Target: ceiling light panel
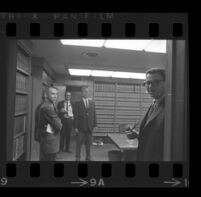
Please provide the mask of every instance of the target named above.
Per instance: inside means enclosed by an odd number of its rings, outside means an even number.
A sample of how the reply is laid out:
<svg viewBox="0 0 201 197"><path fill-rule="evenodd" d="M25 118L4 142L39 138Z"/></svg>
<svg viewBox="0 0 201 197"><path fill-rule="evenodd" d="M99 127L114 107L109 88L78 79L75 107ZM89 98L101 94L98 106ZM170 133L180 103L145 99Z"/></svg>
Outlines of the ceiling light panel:
<svg viewBox="0 0 201 197"><path fill-rule="evenodd" d="M166 40L154 40L154 41L150 43L150 46L149 44L146 48L145 46L145 51L150 52L162 53L166 53Z"/></svg>
<svg viewBox="0 0 201 197"><path fill-rule="evenodd" d="M102 47L104 42L104 40L87 39L64 39L66 40L61 40L61 43L64 45L71 45L80 46L95 47Z"/></svg>
<svg viewBox="0 0 201 197"><path fill-rule="evenodd" d="M139 51L144 49L151 41L152 40L106 40L105 44L103 45L107 48L123 49L132 50L139 50Z"/></svg>
<svg viewBox="0 0 201 197"><path fill-rule="evenodd" d="M81 69L69 69L68 68L70 75L83 76L90 76L92 71L91 70Z"/></svg>
<svg viewBox="0 0 201 197"><path fill-rule="evenodd" d="M145 79L146 78L145 73L139 73L125 72L114 72L114 75L113 73L112 77L117 78L123 78L138 79Z"/></svg>
<svg viewBox="0 0 201 197"><path fill-rule="evenodd" d="M114 72L112 71L97 70L94 70L91 72L91 76L104 77L111 77Z"/></svg>

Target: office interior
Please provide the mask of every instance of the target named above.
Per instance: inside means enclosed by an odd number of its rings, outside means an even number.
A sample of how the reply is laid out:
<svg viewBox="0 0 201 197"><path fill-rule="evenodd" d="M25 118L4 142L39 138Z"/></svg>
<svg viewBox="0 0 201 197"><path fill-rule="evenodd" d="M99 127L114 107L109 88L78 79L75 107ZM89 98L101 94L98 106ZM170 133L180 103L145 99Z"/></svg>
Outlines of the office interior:
<svg viewBox="0 0 201 197"><path fill-rule="evenodd" d="M188 157L188 77L187 44L184 40L158 40L149 40L149 45L162 47L164 51L158 51L146 50L146 48L136 49L124 49L102 46L102 47L67 45L62 44L61 40L4 40L1 45L6 49L7 89L7 98L6 152L8 161L39 161L40 144L34 139L35 119L35 111L37 106L41 103L43 94L46 87L53 85L59 89L58 102L64 99L64 94L66 90L70 91L72 95L72 101L75 102L81 99L81 93L80 91L83 86L88 86L90 97L95 101L97 118L97 127L93 132L92 155L94 161L110 161L110 157L109 152L121 152L117 145L109 138L110 134L123 134L127 125L135 123L138 126L142 117L143 117L152 101L152 99L147 93L145 88L142 84L145 79L145 72L150 68L164 68L166 71L166 93L164 147L163 161L186 161ZM71 154L63 152L58 155L58 161L74 161L75 157L75 141L76 135L72 129L70 146L72 151ZM100 76L92 75L92 71L112 71L120 75L114 76ZM82 69L78 74L74 75L69 71L72 69ZM129 155L127 159L135 160L135 156ZM124 77L122 73L133 73L129 76ZM134 72L142 75L133 77ZM87 74L83 71L90 71L91 74ZM82 154L86 151L83 147ZM135 155L136 150L131 154Z"/></svg>

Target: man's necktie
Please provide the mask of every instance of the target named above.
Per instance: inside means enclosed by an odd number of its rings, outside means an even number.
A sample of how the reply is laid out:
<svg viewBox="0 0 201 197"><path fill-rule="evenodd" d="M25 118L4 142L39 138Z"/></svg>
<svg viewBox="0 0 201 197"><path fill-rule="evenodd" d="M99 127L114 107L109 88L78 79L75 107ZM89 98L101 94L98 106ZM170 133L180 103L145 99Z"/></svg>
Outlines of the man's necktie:
<svg viewBox="0 0 201 197"><path fill-rule="evenodd" d="M57 111L57 109L54 103L53 102L53 106L56 113Z"/></svg>
<svg viewBox="0 0 201 197"><path fill-rule="evenodd" d="M153 102L151 106L149 111L148 118L149 119L151 115L152 115L155 110L157 110L157 106L156 102Z"/></svg>

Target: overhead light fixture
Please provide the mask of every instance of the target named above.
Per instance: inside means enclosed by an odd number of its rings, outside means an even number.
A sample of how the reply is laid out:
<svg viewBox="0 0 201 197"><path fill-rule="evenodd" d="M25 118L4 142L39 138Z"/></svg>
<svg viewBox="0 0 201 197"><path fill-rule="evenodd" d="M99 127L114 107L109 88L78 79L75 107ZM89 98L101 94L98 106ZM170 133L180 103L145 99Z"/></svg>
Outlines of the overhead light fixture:
<svg viewBox="0 0 201 197"><path fill-rule="evenodd" d="M121 49L132 50L138 50L140 51L144 49L152 40L107 40L104 45L107 48Z"/></svg>
<svg viewBox="0 0 201 197"><path fill-rule="evenodd" d="M146 47L145 48L144 50L148 52L164 53L166 53L166 40L154 40L154 42L153 42Z"/></svg>
<svg viewBox="0 0 201 197"><path fill-rule="evenodd" d="M102 47L104 43L104 40L96 39L63 39L65 40L60 40L63 45L71 45L80 46L95 47Z"/></svg>
<svg viewBox="0 0 201 197"><path fill-rule="evenodd" d="M104 77L111 77L113 73L113 71L98 70L92 70L91 75L91 76Z"/></svg>
<svg viewBox="0 0 201 197"><path fill-rule="evenodd" d="M65 40L60 40L63 45L83 46L90 47L103 47L115 49L132 50L142 51L143 50L147 52L151 52L166 53L166 40L109 40L91 39L63 39Z"/></svg>
<svg viewBox="0 0 201 197"><path fill-rule="evenodd" d="M114 71L100 70L95 70L79 69L71 69L73 68L69 69L68 68L70 75L79 76L86 76L103 77L108 77L119 78L136 79L144 79L146 78L146 74L144 73L125 72Z"/></svg>
<svg viewBox="0 0 201 197"><path fill-rule="evenodd" d="M114 72L112 76L112 77L117 78L131 78L131 73L127 72Z"/></svg>
<svg viewBox="0 0 201 197"><path fill-rule="evenodd" d="M138 79L145 79L146 78L146 74L144 73L140 73L126 72L114 72L114 75L113 73L112 77L117 78L123 78Z"/></svg>
<svg viewBox="0 0 201 197"><path fill-rule="evenodd" d="M70 75L83 76L90 76L92 71L91 70L81 69L69 69L68 68Z"/></svg>
<svg viewBox="0 0 201 197"><path fill-rule="evenodd" d="M144 73L132 73L131 76L131 78L136 79L146 79L146 74Z"/></svg>

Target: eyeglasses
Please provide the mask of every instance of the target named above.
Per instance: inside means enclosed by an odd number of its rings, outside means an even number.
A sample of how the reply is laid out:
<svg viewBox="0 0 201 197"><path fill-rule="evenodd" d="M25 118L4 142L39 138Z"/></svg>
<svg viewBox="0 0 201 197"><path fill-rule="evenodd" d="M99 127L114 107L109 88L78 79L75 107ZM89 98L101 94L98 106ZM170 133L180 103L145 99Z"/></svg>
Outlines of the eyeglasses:
<svg viewBox="0 0 201 197"><path fill-rule="evenodd" d="M164 81L162 80L154 80L152 81L145 81L143 82L143 86L147 86L151 85L155 87L158 86L161 81Z"/></svg>

